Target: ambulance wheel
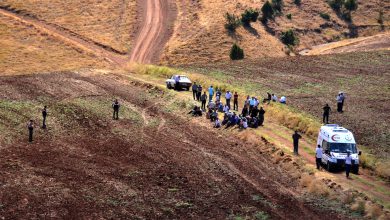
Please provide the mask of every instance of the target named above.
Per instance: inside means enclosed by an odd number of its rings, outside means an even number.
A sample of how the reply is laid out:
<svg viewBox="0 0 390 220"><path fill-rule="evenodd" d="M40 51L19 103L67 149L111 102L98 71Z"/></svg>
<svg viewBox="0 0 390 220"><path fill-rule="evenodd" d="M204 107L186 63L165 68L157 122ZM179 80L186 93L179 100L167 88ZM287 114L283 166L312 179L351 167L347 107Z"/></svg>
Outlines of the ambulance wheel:
<svg viewBox="0 0 390 220"><path fill-rule="evenodd" d="M332 172L333 171L333 167L329 161L327 164L327 167L326 167L329 172Z"/></svg>
<svg viewBox="0 0 390 220"><path fill-rule="evenodd" d="M169 84L171 83L167 83L167 89L172 89L171 85Z"/></svg>

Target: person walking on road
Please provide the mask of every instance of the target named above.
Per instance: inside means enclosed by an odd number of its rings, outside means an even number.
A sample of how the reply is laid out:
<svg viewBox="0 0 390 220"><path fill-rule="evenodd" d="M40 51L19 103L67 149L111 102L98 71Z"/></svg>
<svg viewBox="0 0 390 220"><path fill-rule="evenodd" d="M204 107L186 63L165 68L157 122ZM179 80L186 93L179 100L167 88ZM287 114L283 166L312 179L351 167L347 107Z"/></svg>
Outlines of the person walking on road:
<svg viewBox="0 0 390 220"><path fill-rule="evenodd" d="M340 114L341 113L343 112L343 108L345 97L343 92L339 92L339 93L336 98L337 104L337 110Z"/></svg>
<svg viewBox="0 0 390 220"><path fill-rule="evenodd" d="M345 166L346 174L346 178L349 178L349 174L351 169L352 163L352 158L349 151L348 153L347 151L347 157L345 159Z"/></svg>
<svg viewBox="0 0 390 220"><path fill-rule="evenodd" d="M233 110L238 111L238 95L236 91L233 97L234 97L234 105Z"/></svg>
<svg viewBox="0 0 390 220"><path fill-rule="evenodd" d="M193 85L192 85L193 99L196 100L197 94L198 86L195 81Z"/></svg>
<svg viewBox="0 0 390 220"><path fill-rule="evenodd" d="M118 100L116 98L112 105L114 111L113 112L113 118L114 120L118 120L119 118L119 112L120 104Z"/></svg>
<svg viewBox="0 0 390 220"><path fill-rule="evenodd" d="M47 110L47 106L44 106L44 108L42 110L43 123L42 124L42 129L46 129L46 124Z"/></svg>
<svg viewBox="0 0 390 220"><path fill-rule="evenodd" d="M298 155L298 151L299 139L303 138L302 137L296 130L292 136L293 141L294 153L296 155Z"/></svg>
<svg viewBox="0 0 390 220"><path fill-rule="evenodd" d="M209 94L209 100L212 100L213 98L214 93L214 89L212 85L211 85L208 90Z"/></svg>
<svg viewBox="0 0 390 220"><path fill-rule="evenodd" d="M230 102L230 101L232 97L232 93L229 91L227 91L225 95L226 103L226 104L229 108L230 109L231 109Z"/></svg>
<svg viewBox="0 0 390 220"><path fill-rule="evenodd" d="M207 95L205 91L204 93L201 97L200 99L202 103L201 106L202 110L205 111L206 109Z"/></svg>
<svg viewBox="0 0 390 220"><path fill-rule="evenodd" d="M29 141L30 143L33 142L33 135L34 125L34 121L32 120L30 120L27 125L27 126L29 133Z"/></svg>
<svg viewBox="0 0 390 220"><path fill-rule="evenodd" d="M322 153L322 149L320 145L318 145L316 149L316 165L318 170L320 170L321 165Z"/></svg>
<svg viewBox="0 0 390 220"><path fill-rule="evenodd" d="M331 110L330 106L327 104L323 107L323 122L324 124L328 124L329 122L329 117Z"/></svg>
<svg viewBox="0 0 390 220"><path fill-rule="evenodd" d="M180 89L180 77L181 76L177 75L175 77L175 90L179 91Z"/></svg>

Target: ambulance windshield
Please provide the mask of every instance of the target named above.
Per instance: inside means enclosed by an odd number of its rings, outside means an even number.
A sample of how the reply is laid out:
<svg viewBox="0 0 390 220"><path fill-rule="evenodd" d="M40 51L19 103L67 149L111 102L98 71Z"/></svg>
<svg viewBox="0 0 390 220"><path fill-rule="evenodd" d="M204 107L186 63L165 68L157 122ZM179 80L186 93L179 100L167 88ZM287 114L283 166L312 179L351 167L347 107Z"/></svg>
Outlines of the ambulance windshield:
<svg viewBox="0 0 390 220"><path fill-rule="evenodd" d="M330 150L331 152L340 153L345 153L349 152L353 154L356 153L357 153L356 144L348 143L330 143Z"/></svg>

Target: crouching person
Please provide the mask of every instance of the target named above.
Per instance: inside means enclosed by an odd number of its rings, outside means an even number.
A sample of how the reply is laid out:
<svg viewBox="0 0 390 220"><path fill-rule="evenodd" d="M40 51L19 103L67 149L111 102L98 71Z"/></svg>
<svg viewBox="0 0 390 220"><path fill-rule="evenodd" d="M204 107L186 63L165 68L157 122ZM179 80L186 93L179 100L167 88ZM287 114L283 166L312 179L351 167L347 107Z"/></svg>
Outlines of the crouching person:
<svg viewBox="0 0 390 220"><path fill-rule="evenodd" d="M214 126L214 128L220 128L221 127L221 123L219 119L217 118L216 118Z"/></svg>

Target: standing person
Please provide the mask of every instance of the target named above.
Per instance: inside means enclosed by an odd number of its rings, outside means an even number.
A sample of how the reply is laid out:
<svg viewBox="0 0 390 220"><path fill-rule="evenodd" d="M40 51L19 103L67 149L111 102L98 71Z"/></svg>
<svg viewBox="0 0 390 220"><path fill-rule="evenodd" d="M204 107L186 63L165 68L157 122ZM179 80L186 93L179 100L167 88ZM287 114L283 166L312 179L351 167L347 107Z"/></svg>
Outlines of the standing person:
<svg viewBox="0 0 390 220"><path fill-rule="evenodd" d="M323 113L323 122L324 124L328 124L329 122L329 116L331 109L327 103L323 108L324 112Z"/></svg>
<svg viewBox="0 0 390 220"><path fill-rule="evenodd" d="M292 136L293 141L294 153L296 155L298 155L298 151L299 139L303 138L302 137L296 130Z"/></svg>
<svg viewBox="0 0 390 220"><path fill-rule="evenodd" d="M29 133L29 141L30 143L33 142L33 135L34 125L34 121L32 120L30 120L27 125L27 126Z"/></svg>
<svg viewBox="0 0 390 220"><path fill-rule="evenodd" d="M195 81L193 85L192 85L193 99L196 100L197 95L198 87Z"/></svg>
<svg viewBox="0 0 390 220"><path fill-rule="evenodd" d="M351 169L352 163L352 158L349 151L348 153L347 151L347 156L345 160L345 161L346 177L349 178L349 174Z"/></svg>
<svg viewBox="0 0 390 220"><path fill-rule="evenodd" d="M119 112L120 104L118 100L119 99L115 99L112 105L113 111L114 109L113 114L113 118L114 120L118 120L119 118Z"/></svg>
<svg viewBox="0 0 390 220"><path fill-rule="evenodd" d="M45 107L42 109L42 114L43 120L42 129L46 129L46 124L47 110L47 106L43 106Z"/></svg>
<svg viewBox="0 0 390 220"><path fill-rule="evenodd" d="M264 107L260 107L258 118L259 118L258 122L259 126L263 126L264 121L264 117L265 111L263 108Z"/></svg>
<svg viewBox="0 0 390 220"><path fill-rule="evenodd" d="M269 104L272 98L272 96L268 91L267 94L267 100L268 104Z"/></svg>
<svg viewBox="0 0 390 220"><path fill-rule="evenodd" d="M197 101L201 101L200 100L202 93L202 89L203 89L201 85L199 84L197 88Z"/></svg>
<svg viewBox="0 0 390 220"><path fill-rule="evenodd" d="M339 93L336 98L337 104L337 110L340 114L341 113L343 112L343 108L345 97L343 93L344 92L339 92Z"/></svg>
<svg viewBox="0 0 390 220"><path fill-rule="evenodd" d="M238 111L238 95L236 91L233 97L234 97L234 106L233 110Z"/></svg>
<svg viewBox="0 0 390 220"><path fill-rule="evenodd" d="M225 95L226 103L226 104L229 108L230 109L231 108L230 103L230 101L232 97L232 93L229 91L227 91Z"/></svg>
<svg viewBox="0 0 390 220"><path fill-rule="evenodd" d="M253 96L249 101L249 113L251 113L253 108L255 105L256 100L255 99Z"/></svg>
<svg viewBox="0 0 390 220"><path fill-rule="evenodd" d="M180 89L180 77L181 76L177 75L175 77L175 90L179 91Z"/></svg>
<svg viewBox="0 0 390 220"><path fill-rule="evenodd" d="M321 165L322 153L322 149L320 145L318 145L316 149L316 165L318 170L320 170Z"/></svg>
<svg viewBox="0 0 390 220"><path fill-rule="evenodd" d="M212 85L211 85L208 90L209 94L209 100L212 100L213 98L214 93L214 89Z"/></svg>
<svg viewBox="0 0 390 220"><path fill-rule="evenodd" d="M217 89L216 95L216 99L219 100L220 100L222 94L220 89Z"/></svg>
<svg viewBox="0 0 390 220"><path fill-rule="evenodd" d="M205 111L206 107L207 95L205 91L204 93L201 97L200 99L202 103L201 106L202 110Z"/></svg>

